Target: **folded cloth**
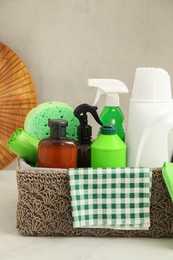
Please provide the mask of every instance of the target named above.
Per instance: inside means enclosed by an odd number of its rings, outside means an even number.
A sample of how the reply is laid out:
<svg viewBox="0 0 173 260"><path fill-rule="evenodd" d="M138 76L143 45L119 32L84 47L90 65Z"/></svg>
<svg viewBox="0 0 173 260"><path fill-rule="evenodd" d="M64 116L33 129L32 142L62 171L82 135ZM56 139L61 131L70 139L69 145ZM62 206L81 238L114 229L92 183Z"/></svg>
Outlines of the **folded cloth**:
<svg viewBox="0 0 173 260"><path fill-rule="evenodd" d="M76 228L80 227L89 228L110 228L115 229L136 230L141 229L145 230L150 228L150 198L151 194L152 172L149 168L104 168L106 169L99 168L95 169L91 168L80 168L76 169L68 169L71 200L73 223L73 227Z"/></svg>

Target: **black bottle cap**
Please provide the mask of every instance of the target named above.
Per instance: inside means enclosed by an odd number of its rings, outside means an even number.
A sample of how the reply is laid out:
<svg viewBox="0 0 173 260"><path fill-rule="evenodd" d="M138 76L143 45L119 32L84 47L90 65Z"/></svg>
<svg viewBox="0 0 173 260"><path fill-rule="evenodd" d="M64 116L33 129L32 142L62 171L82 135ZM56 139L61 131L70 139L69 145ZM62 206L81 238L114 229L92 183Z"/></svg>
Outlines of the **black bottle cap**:
<svg viewBox="0 0 173 260"><path fill-rule="evenodd" d="M50 137L53 139L64 139L62 138L66 137L66 127L68 126L68 122L69 121L65 120L52 119L48 121L48 125L50 128Z"/></svg>
<svg viewBox="0 0 173 260"><path fill-rule="evenodd" d="M91 143L92 131L92 127L89 125L88 124L87 112L90 112L98 123L101 125L102 125L102 123L96 111L97 109L97 107L95 106L91 106L87 104L80 104L74 111L74 115L79 119L80 123L77 130L78 138L78 142L81 144L89 144Z"/></svg>

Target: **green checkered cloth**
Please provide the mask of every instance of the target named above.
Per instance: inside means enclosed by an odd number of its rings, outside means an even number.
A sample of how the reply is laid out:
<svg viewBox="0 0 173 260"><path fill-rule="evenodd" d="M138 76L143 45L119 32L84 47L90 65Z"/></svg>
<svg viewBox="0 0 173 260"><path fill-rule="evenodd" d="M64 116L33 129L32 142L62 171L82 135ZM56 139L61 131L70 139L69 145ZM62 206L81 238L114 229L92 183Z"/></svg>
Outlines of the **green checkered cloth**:
<svg viewBox="0 0 173 260"><path fill-rule="evenodd" d="M95 169L91 168L78 168L76 169L69 169L68 174L69 174L70 190L72 211L73 223L73 227L77 228L81 227L86 228L109 228L114 229L137 230L147 230L150 226L150 198L151 194L152 172L149 168L107 168L103 169L99 168Z"/></svg>

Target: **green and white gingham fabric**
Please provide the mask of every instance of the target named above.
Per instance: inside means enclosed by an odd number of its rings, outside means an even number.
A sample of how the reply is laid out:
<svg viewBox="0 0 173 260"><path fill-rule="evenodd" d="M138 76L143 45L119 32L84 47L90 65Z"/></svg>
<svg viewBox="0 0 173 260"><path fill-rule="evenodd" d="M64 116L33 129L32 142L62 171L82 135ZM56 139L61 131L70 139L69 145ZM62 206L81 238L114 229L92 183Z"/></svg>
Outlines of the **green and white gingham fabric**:
<svg viewBox="0 0 173 260"><path fill-rule="evenodd" d="M76 169L68 169L69 177L73 224L73 228L88 228L86 227L95 228L106 228L132 230L147 230L150 226L150 198L151 194L152 172L149 168L114 168L116 169L109 168L103 169L99 168L95 169L91 168L78 168Z"/></svg>

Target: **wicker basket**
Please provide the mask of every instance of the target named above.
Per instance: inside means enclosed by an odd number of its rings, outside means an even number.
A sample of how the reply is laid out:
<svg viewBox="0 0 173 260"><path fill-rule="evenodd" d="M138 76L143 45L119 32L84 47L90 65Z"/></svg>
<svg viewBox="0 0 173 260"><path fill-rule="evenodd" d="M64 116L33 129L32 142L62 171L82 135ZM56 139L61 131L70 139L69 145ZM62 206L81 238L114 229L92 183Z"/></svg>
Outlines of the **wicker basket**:
<svg viewBox="0 0 173 260"><path fill-rule="evenodd" d="M159 169L153 171L151 203L151 226L149 230L141 231L130 231L107 229L87 228L73 228L72 223L71 207L69 186L67 170L53 169L27 168L22 166L22 160L18 159L17 176L18 193L17 216L17 229L21 235L30 236L84 236L107 237L151 237L155 238L164 237L173 237L173 205L171 201L166 187L162 177L161 170Z"/></svg>

